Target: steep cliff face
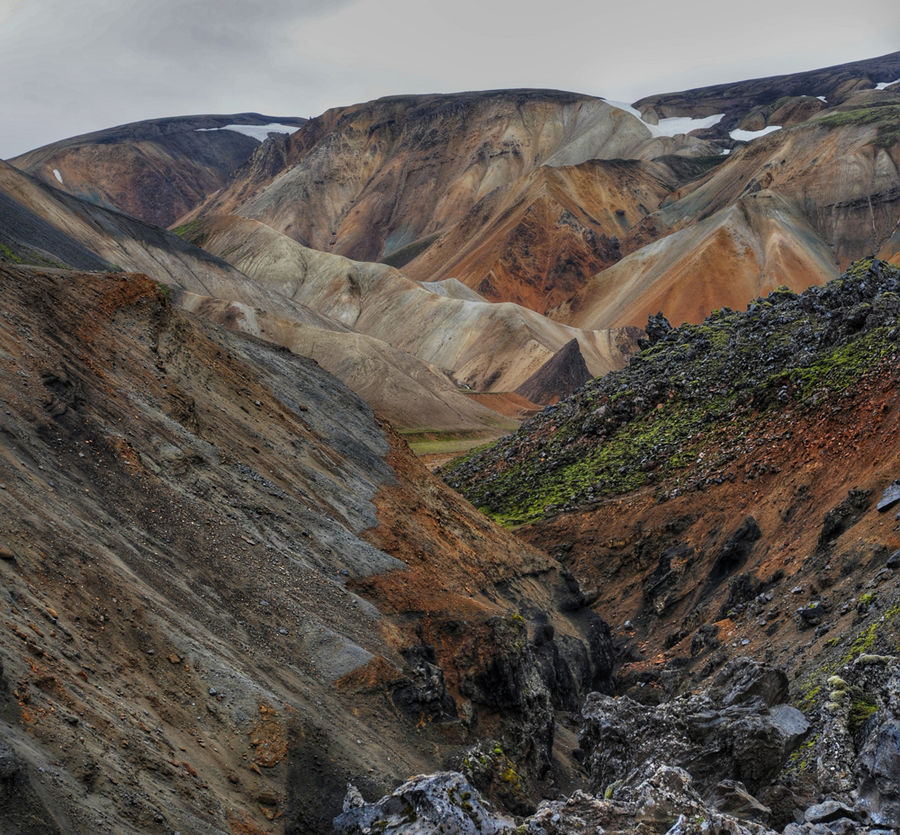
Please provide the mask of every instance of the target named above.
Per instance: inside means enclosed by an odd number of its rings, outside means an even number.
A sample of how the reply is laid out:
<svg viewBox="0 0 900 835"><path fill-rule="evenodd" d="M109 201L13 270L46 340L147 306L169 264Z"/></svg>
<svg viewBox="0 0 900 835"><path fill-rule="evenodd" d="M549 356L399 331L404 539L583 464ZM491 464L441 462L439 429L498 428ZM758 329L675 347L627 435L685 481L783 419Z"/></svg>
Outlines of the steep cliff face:
<svg viewBox="0 0 900 835"><path fill-rule="evenodd" d="M350 776L384 792L410 772L436 769L444 758L489 735L513 757L525 780L551 779L555 708L569 709L588 688L608 687L610 649L590 636L603 622L586 613L563 616L556 609L567 588L558 563L492 525L421 468L400 439L378 425L365 403L307 359L207 325L175 309L147 276L41 271L3 266L4 314L0 329L4 410L0 454L0 563L6 627L0 633L0 723L3 729L4 780L18 780L17 802L3 807L1 829L16 832L24 812L40 831L328 831ZM539 631L544 654L558 647L545 673L531 639ZM570 682L567 695L548 686L560 674Z"/></svg>
<svg viewBox="0 0 900 835"><path fill-rule="evenodd" d="M255 160L255 153L265 136L265 125L282 132L295 130L307 120L294 117L276 117L244 113L228 115L188 116L142 121L67 139L32 151L10 160L11 164L48 184L100 205L117 209L152 224L166 227L228 182L230 175L253 157L257 167L266 167L265 159ZM278 143L270 143L269 159Z"/></svg>

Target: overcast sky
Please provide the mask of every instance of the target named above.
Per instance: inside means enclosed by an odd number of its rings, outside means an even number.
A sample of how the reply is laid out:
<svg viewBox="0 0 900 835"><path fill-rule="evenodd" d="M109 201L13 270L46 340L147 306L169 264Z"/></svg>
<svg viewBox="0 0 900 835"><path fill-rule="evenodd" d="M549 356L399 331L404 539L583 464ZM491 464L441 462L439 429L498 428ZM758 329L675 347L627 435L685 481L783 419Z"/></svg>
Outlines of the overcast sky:
<svg viewBox="0 0 900 835"><path fill-rule="evenodd" d="M254 111L275 115L315 116L326 109L392 94L520 87L556 87L631 102L646 94L816 68L900 50L900 4L895 0L748 0L741 2L697 0L542 0L337 0L0 0L0 159L58 139L139 119L185 114Z"/></svg>

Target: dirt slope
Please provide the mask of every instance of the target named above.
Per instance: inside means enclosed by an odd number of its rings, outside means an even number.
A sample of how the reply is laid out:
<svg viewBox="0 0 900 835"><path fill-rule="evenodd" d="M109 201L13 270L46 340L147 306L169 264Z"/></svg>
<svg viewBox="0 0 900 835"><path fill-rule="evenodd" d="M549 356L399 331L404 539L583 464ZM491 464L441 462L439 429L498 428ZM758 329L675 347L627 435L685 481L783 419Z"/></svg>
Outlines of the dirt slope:
<svg viewBox="0 0 900 835"><path fill-rule="evenodd" d="M204 324L171 306L151 280L139 275L48 272L0 266L5 303L0 328L4 412L0 432L0 566L4 614L0 638L0 708L5 776L17 783L16 800L0 811L3 831L59 831L322 832L337 811L349 776L378 792L490 733L519 761L523 775L547 773L554 722L551 696L524 637L533 617L553 625L575 672L570 697L605 680L581 643L579 623L555 613L556 563L488 522L420 467L397 437L378 426L365 403L313 363L273 347ZM519 675L530 681L527 697L514 689Z"/></svg>

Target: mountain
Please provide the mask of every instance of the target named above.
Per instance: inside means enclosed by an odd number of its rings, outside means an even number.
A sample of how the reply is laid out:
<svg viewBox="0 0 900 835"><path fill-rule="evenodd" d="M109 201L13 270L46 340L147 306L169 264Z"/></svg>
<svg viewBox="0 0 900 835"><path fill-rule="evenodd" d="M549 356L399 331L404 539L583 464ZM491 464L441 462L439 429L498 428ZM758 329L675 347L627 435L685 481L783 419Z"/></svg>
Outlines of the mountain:
<svg viewBox="0 0 900 835"><path fill-rule="evenodd" d="M0 162L0 359L0 567L5 615L0 640L0 830L14 832L418 832L431 829L557 835L577 831L758 835L876 835L900 827L898 589L900 481L898 387L898 102L895 55L793 77L763 79L620 104L578 94L535 90L396 97L334 110L256 146L213 194L189 196L171 231L66 192L65 187ZM519 429L430 474L403 440L437 459L515 428ZM132 179L128 199L152 202L152 190Z"/></svg>
<svg viewBox="0 0 900 835"><path fill-rule="evenodd" d="M706 130L717 138L726 139L734 129L756 131L773 124L787 126L801 122L824 110L845 104L859 94L877 88L884 88L900 81L900 51L882 56L809 71L722 84L680 92L652 95L636 101L633 105L648 121L676 117L700 118L721 113L723 118Z"/></svg>
<svg viewBox="0 0 900 835"><path fill-rule="evenodd" d="M4 628L0 631L1 827L4 832L141 831L327 831L350 778L383 792L411 772L436 769L443 758L490 734L515 760L529 786L553 780L554 707L573 708L588 687L608 689L608 645L598 616L557 611L568 590L557 562L496 527L429 474L392 430L378 423L364 402L314 363L261 341L223 330L177 309L147 276L0 266L4 295L0 340L4 362L0 468L0 543ZM535 617L545 639L537 650L524 639Z"/></svg>
<svg viewBox="0 0 900 835"><path fill-rule="evenodd" d="M11 164L47 183L102 206L118 209L151 224L166 227L225 184L234 171L256 157L270 130L280 137L299 128L307 120L295 117L275 117L252 113L227 115L200 115L148 120L124 125L74 137L39 148L10 160Z"/></svg>
<svg viewBox="0 0 900 835"><path fill-rule="evenodd" d="M258 220L306 246L364 261L385 260L419 281L455 277L492 301L513 301L543 312L570 295L584 274L614 262L619 256L615 236L653 208L678 180L666 162L640 163L674 154L707 155L718 152L711 145L689 137L658 136L632 115L597 98L553 91L517 90L432 96L394 97L330 111L311 121L292 137L284 166L266 177L249 167L190 216L233 214Z"/></svg>
<svg viewBox="0 0 900 835"><path fill-rule="evenodd" d="M4 211L0 239L2 257L10 262L93 269L140 271L170 288L174 298L188 308L205 312L211 319L265 338L317 360L361 391L378 410L401 428L427 428L471 432L476 438L495 437L515 425L465 396L443 372L377 339L354 333L335 318L325 317L256 282L226 262L168 232L115 211L103 209L43 183L0 162L0 211Z"/></svg>

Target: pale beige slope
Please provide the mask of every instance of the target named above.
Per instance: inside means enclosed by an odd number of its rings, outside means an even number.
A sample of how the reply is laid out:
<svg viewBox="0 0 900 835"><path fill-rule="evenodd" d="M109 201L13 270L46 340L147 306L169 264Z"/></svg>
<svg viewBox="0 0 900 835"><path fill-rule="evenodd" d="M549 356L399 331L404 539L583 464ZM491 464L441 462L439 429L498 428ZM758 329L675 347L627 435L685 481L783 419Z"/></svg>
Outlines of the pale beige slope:
<svg viewBox="0 0 900 835"><path fill-rule="evenodd" d="M285 347L294 353L314 360L371 405L374 410L398 429L405 432L426 430L464 432L488 439L514 430L516 424L466 396L441 371L378 339L343 328L314 326L290 318L291 306L284 307L281 313L252 307L237 302L185 293L178 297L179 306L226 327Z"/></svg>
<svg viewBox="0 0 900 835"><path fill-rule="evenodd" d="M585 287L570 321L583 327L602 328L625 325L645 326L648 315L661 311L674 323L702 321L711 310L725 306L741 310L750 300L783 284L796 291L832 278L837 274L829 248L786 200L767 192L760 192L741 200L695 225L665 237L638 250L597 276Z"/></svg>
<svg viewBox="0 0 900 835"><path fill-rule="evenodd" d="M382 265L357 262L306 248L261 223L231 216L208 223L199 234L208 250L228 258L233 264L268 288L362 333L380 340L446 372L459 382L477 390L512 391L566 343L576 337L591 373L599 374L621 365L634 335L618 331L600 332L571 328L514 304L495 304L436 295L392 268Z"/></svg>

